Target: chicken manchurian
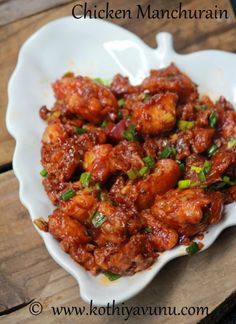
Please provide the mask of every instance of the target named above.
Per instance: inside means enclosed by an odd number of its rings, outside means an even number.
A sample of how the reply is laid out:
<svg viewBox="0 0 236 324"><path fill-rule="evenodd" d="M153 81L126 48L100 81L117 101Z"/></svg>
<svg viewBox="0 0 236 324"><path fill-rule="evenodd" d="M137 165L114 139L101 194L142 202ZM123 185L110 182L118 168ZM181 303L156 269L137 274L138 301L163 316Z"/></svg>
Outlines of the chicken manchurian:
<svg viewBox="0 0 236 324"><path fill-rule="evenodd" d="M62 247L75 261L94 274L107 271L114 274L131 275L152 265L160 253L181 244L192 242L197 235L204 232L209 225L218 223L222 217L223 206L236 200L236 113L230 103L223 96L215 103L207 96L199 97L197 85L193 82L173 64L166 68L152 71L138 86L131 85L128 78L117 74L109 85L100 80L68 73L52 85L56 100L51 110L44 106L40 109L40 117L48 123L42 138L41 162L44 168L41 172L44 187L55 208L42 228L52 234L60 243Z"/></svg>

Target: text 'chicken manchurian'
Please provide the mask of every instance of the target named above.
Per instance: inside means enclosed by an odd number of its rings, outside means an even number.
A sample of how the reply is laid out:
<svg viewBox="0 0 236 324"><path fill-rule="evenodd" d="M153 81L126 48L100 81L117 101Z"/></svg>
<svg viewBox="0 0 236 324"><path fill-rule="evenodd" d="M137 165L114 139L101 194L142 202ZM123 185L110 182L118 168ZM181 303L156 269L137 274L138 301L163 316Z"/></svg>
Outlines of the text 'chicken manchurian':
<svg viewBox="0 0 236 324"><path fill-rule="evenodd" d="M40 110L40 115L48 124L42 139L42 164L44 168L41 172L46 192L56 208L46 223L38 219L35 224L53 235L60 243L63 249L70 254L73 259L94 274L101 272L112 274L111 281L118 275L131 275L152 265L159 253L170 249L180 244L191 245L186 249L190 255L196 252L202 247L192 239L204 231L209 225L218 223L222 217L223 205L236 200L236 113L230 103L222 97L214 104L207 95L200 99L196 85L173 64L160 70L151 70L150 74L140 85L132 86L127 78L119 74L115 76L110 84L100 79L93 79L68 73L52 85L56 101L51 111L44 105Z"/></svg>

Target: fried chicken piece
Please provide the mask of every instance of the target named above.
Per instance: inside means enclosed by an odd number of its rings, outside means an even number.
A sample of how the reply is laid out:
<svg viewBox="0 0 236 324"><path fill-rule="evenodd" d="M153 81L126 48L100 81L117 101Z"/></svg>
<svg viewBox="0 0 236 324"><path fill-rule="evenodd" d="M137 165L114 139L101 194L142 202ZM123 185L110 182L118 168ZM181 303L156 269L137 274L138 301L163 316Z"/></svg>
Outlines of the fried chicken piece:
<svg viewBox="0 0 236 324"><path fill-rule="evenodd" d="M118 74L114 76L114 77L111 84L111 91L116 95L121 95L134 93L139 92L139 86L132 86L129 81L128 77L123 76L120 74Z"/></svg>
<svg viewBox="0 0 236 324"><path fill-rule="evenodd" d="M161 195L163 194L175 186L177 181L181 175L180 171L179 166L176 162L170 159L163 159L156 162L156 167L153 173L144 179L139 181L136 185L136 189L138 193L136 203L138 209L145 209L150 207L153 203L156 195Z"/></svg>
<svg viewBox="0 0 236 324"><path fill-rule="evenodd" d="M212 144L213 137L215 133L215 129L213 128L199 128L195 127L190 131L192 135L192 136L190 141L192 150L195 153L202 153L208 149Z"/></svg>
<svg viewBox="0 0 236 324"><path fill-rule="evenodd" d="M149 267L155 261L157 257L157 253L154 252L148 239L146 235L142 234L136 234L131 237L129 241L123 245L119 246L115 246L109 245L99 248L94 251L95 260L98 265L100 269L123 275L131 275L137 272L145 269Z"/></svg>
<svg viewBox="0 0 236 324"><path fill-rule="evenodd" d="M49 123L44 132L42 138L42 143L47 144L53 144L58 143L58 141L66 139L68 136L68 132L67 132L65 127L64 126L59 120L55 120L55 121Z"/></svg>
<svg viewBox="0 0 236 324"><path fill-rule="evenodd" d="M180 103L185 103L193 101L198 98L198 94L196 86L184 73L180 72L176 66L172 62L168 67L158 70L150 70L150 76L144 79L141 85L141 90L145 91L146 90L153 94L161 91L164 92L168 91L173 92L178 94L179 99Z"/></svg>
<svg viewBox="0 0 236 324"><path fill-rule="evenodd" d="M115 97L112 93L110 89L87 77L78 76L76 77L65 77L57 81L53 84L53 88L56 98L64 103L66 111L69 113L72 113L79 116L92 123L97 124L103 120L107 117L112 120L115 120L117 112L117 101Z"/></svg>
<svg viewBox="0 0 236 324"><path fill-rule="evenodd" d="M176 108L177 96L173 93L168 92L164 94L159 94L155 95L143 103L140 103L134 111L132 116L132 120L136 125L136 130L141 133L146 134L156 134L167 131L173 128L175 124L176 120Z"/></svg>
<svg viewBox="0 0 236 324"><path fill-rule="evenodd" d="M95 238L96 243L100 246L104 245L108 242L112 242L116 244L119 244L127 240L129 236L138 232L143 225L143 224L138 216L137 210L136 212L135 209L127 209L121 206L114 206L111 202L107 201L102 201L98 206L97 211L106 217L106 219L99 228L93 231L93 235Z"/></svg>
<svg viewBox="0 0 236 324"><path fill-rule="evenodd" d="M124 180L122 178L118 178L111 188L110 195L117 203L122 204L129 206L135 205L137 209L142 210L148 208L152 205L157 194L163 194L170 189L174 187L177 181L181 174L180 171L179 166L174 160L168 159L162 159L157 162L153 173L147 176L143 179L138 180L133 183L133 181L129 181L125 184Z"/></svg>
<svg viewBox="0 0 236 324"><path fill-rule="evenodd" d="M154 217L149 210L144 210L141 214L144 219L145 219L147 226L146 230L148 231L147 234L149 238L150 241L156 250L160 252L171 249L172 248L177 245L178 239L178 234L175 230L161 222Z"/></svg>
<svg viewBox="0 0 236 324"><path fill-rule="evenodd" d="M151 209L152 214L160 221L174 229L180 234L188 237L204 230L209 224L218 222L222 214L222 200L221 193L207 194L203 189L195 188L183 190L181 189L175 189L169 190L164 196L156 196L155 202ZM207 221L203 218L207 215Z"/></svg>
<svg viewBox="0 0 236 324"><path fill-rule="evenodd" d="M232 111L228 110L229 111L225 111L222 123L221 130L222 128L221 133L223 137L223 138L227 140L230 137L236 137L236 111Z"/></svg>
<svg viewBox="0 0 236 324"><path fill-rule="evenodd" d="M112 149L111 154L109 155L111 170L112 168L113 172L117 171L121 171L125 173L130 169L134 169L137 170L144 166L144 161L143 163L142 157L144 156L144 152L141 145L137 142L133 141L122 141Z"/></svg>
<svg viewBox="0 0 236 324"><path fill-rule="evenodd" d="M233 151L223 148L218 150L211 159L211 170L207 178L209 182L213 183L221 180L221 178L227 170L231 165L234 169L236 166L236 155Z"/></svg>
<svg viewBox="0 0 236 324"><path fill-rule="evenodd" d="M86 228L77 220L64 214L58 209L56 209L53 213L53 214L49 216L48 221L48 225L49 231L54 237L60 241L65 241L71 243L71 242L75 242L78 244L83 244L89 242L91 239L86 232Z"/></svg>
<svg viewBox="0 0 236 324"><path fill-rule="evenodd" d="M61 212L63 212L65 215L73 217L77 219L82 222L85 222L91 215L98 201L96 195L97 197L97 195L96 191L92 191L87 189L85 189L77 191L75 196L74 196L68 200L67 201L61 200L58 206Z"/></svg>
<svg viewBox="0 0 236 324"><path fill-rule="evenodd" d="M98 145L94 146L91 150L87 151L84 156L84 161L83 166L86 171L91 173L94 181L98 181L103 182L107 180L111 173L111 169L109 160L109 156L112 149L112 145L108 144L104 144L102 145Z"/></svg>

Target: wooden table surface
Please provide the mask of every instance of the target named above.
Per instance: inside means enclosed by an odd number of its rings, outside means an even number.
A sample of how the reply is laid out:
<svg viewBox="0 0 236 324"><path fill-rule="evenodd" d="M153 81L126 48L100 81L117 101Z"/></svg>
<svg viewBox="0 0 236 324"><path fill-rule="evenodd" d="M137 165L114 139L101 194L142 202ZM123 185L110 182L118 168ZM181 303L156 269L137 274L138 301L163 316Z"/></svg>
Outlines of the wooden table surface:
<svg viewBox="0 0 236 324"><path fill-rule="evenodd" d="M27 210L21 205L18 195L18 183L11 168L11 164L15 142L7 132L5 124L5 116L7 105L7 86L9 78L15 66L19 49L24 41L41 26L54 19L71 14L72 6L79 2L64 0L0 0L0 108L0 206L1 210L0 219L1 234L0 239L0 281L1 285L0 294L0 310L2 323L70 323L76 320L82 323L108 323L112 318L108 316L80 316L65 316L53 317L49 306L72 305L80 306L86 304L80 299L79 288L75 280L55 263L48 254L41 239L33 228ZM212 318L220 318L229 309L236 304L235 294L236 286L236 260L234 256L236 248L236 227L224 231L213 246L206 251L193 257L183 257L169 263L143 292L126 303L127 306L142 305L155 306L207 306L210 314L203 322L212 322ZM236 52L236 21L229 1L221 0L217 6L228 10L231 19L225 20L166 20L113 20L113 22L124 27L140 36L149 46L156 47L155 34L160 31L173 32L175 47L180 53L188 53L192 51L212 48ZM195 323L205 316L171 317L159 316L158 321L172 323ZM199 0L187 1L183 0L184 9L206 9L215 6L215 1L207 1ZM156 8L172 8L180 2L173 0L148 1L144 0L137 3L150 4ZM42 314L38 316L31 315L27 304L33 299L41 302L44 308ZM123 8L131 8L135 6L134 1L112 0L109 5L114 9ZM155 316L131 316L129 322L133 323L137 320L145 324L147 320L154 323L158 320ZM114 316L111 320L115 323L121 323L125 320L121 317ZM95 4L102 5L103 1L88 1L89 5Z"/></svg>

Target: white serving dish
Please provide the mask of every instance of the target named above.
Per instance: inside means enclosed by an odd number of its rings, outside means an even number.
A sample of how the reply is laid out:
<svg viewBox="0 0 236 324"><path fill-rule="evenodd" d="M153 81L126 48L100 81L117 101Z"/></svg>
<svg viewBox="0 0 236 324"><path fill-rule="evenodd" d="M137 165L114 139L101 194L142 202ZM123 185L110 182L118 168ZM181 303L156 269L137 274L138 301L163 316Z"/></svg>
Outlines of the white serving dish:
<svg viewBox="0 0 236 324"><path fill-rule="evenodd" d="M140 39L129 31L110 23L101 20L89 19L77 20L71 17L66 17L51 22L36 32L25 42L20 51L17 65L9 81L8 92L9 99L6 122L8 130L16 140L16 146L13 161L13 167L20 184L20 199L31 215L32 220L39 217L46 217L54 209L43 188L39 172L41 168L40 159L41 137L46 124L39 117L38 111L41 106L45 104L50 107L54 100L51 88L51 83L68 71L93 77L110 78L118 72L127 75L134 84L140 82L148 73L151 68L159 68L167 66L171 62L175 62L180 69L188 74L199 86L200 94L208 93L215 100L222 94L236 106L236 55L218 50L206 50L184 55L177 54L172 47L172 36L168 33L160 33L156 35L158 47L153 49L148 46ZM162 254L151 268L129 277L125 277L113 282L105 282L103 275L93 276L70 258L68 254L64 253L55 239L49 234L39 231L52 258L74 277L79 283L81 297L88 303L92 298L95 305L104 305L108 302L114 300L118 303L127 300L141 291L148 284L164 265L172 259L186 254L185 247L177 247ZM230 204L225 209L225 216L219 224L210 227L208 232L203 239L204 249L208 248L225 228L236 224L236 204Z"/></svg>

